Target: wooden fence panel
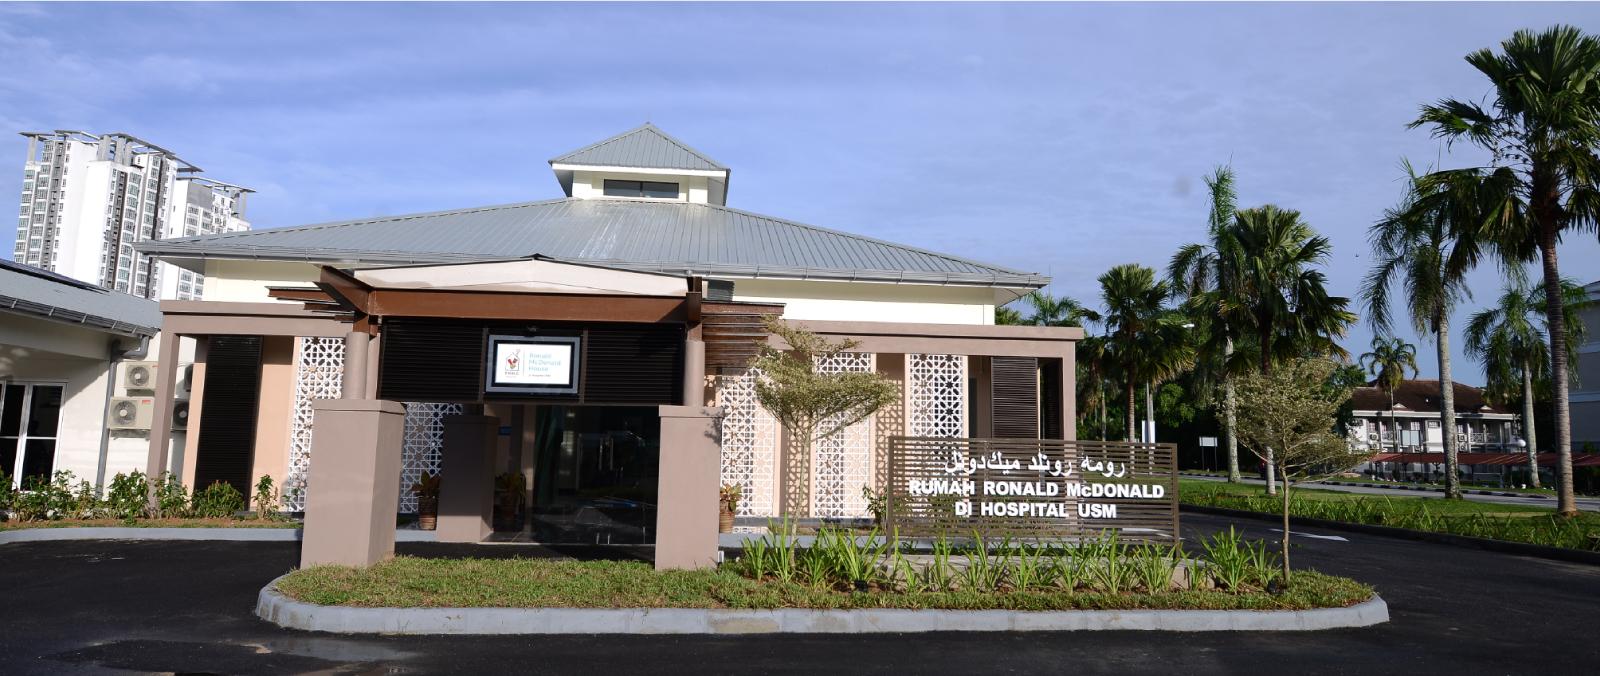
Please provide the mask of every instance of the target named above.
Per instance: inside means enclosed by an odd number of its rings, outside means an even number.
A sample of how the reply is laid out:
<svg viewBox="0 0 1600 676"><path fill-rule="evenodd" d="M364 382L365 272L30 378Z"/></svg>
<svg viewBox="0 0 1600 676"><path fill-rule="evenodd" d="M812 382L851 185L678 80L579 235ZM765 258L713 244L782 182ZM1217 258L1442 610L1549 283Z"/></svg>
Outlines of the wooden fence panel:
<svg viewBox="0 0 1600 676"><path fill-rule="evenodd" d="M1076 540L1114 529L1126 540L1170 541L1178 535L1176 448L1174 444L1024 439L974 439L895 436L890 438L886 491L886 519L891 532L910 537L971 536Z"/></svg>

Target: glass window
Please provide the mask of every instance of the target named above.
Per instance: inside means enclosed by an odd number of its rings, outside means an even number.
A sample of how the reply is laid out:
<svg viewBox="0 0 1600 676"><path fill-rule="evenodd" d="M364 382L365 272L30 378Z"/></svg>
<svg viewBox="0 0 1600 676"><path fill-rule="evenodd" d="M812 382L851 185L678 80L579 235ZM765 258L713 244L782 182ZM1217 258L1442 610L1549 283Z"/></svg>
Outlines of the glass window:
<svg viewBox="0 0 1600 676"><path fill-rule="evenodd" d="M676 199L679 195L678 183L664 182L656 182L644 181L642 184L642 196L653 198L665 198Z"/></svg>
<svg viewBox="0 0 1600 676"><path fill-rule="evenodd" d="M635 197L676 199L679 195L679 187L677 183L670 182L639 181L606 179L603 188L603 194L607 196L620 197Z"/></svg>
<svg viewBox="0 0 1600 676"><path fill-rule="evenodd" d="M30 477L48 481L53 469L59 418L64 389L61 385L8 383L3 386L4 394L0 401L0 466L13 481L13 486L21 486L22 480Z"/></svg>

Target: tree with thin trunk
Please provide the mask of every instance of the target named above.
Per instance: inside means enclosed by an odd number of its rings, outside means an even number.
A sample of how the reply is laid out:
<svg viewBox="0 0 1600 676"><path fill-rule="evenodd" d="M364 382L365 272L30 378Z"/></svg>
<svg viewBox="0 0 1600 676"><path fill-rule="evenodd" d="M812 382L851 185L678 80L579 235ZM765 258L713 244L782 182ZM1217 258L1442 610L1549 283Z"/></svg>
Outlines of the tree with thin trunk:
<svg viewBox="0 0 1600 676"><path fill-rule="evenodd" d="M1291 586L1290 567L1290 526L1291 486L1296 483L1308 483L1348 470L1366 460L1369 456L1354 452L1345 437L1336 429L1338 411L1351 394L1350 389L1331 385L1336 364L1329 359L1296 359L1285 362L1277 370L1246 374L1238 379L1237 388L1239 400L1238 424L1241 443L1265 462L1272 462L1283 479L1282 510L1281 564L1285 588Z"/></svg>
<svg viewBox="0 0 1600 676"><path fill-rule="evenodd" d="M1188 367L1193 355L1186 326L1188 319L1167 304L1173 292L1169 284L1156 278L1155 269L1135 264L1122 264L1114 267L1099 277L1105 311L1102 315L1108 334L1106 349L1108 360L1113 363L1124 389L1126 409L1126 432L1128 441L1136 440L1136 391L1138 386L1161 382L1174 377Z"/></svg>
<svg viewBox="0 0 1600 676"><path fill-rule="evenodd" d="M1428 183L1473 185L1490 206L1478 216L1483 238L1496 244L1501 256L1516 263L1538 260L1542 268L1549 337L1557 461L1558 512L1569 517L1578 515L1573 488L1567 332L1557 248L1565 235L1595 234L1600 220L1600 70L1600 39L1569 26L1557 26L1538 32L1523 29L1501 43L1499 53L1487 48L1467 54L1466 61L1488 79L1494 93L1488 106L1449 98L1424 106L1410 128L1426 126L1449 145L1463 140L1490 152L1488 165L1435 172L1425 178Z"/></svg>
<svg viewBox="0 0 1600 676"><path fill-rule="evenodd" d="M1249 263L1242 258L1229 229L1234 222L1236 209L1235 176L1230 166L1220 166L1205 180L1210 200L1207 222L1208 242L1183 245L1172 258L1167 272L1197 325L1197 375L1203 383L1215 382L1221 391L1222 429L1228 464L1228 481L1237 483L1241 480L1236 436L1234 432L1236 409L1232 375L1243 370L1236 359L1235 341L1239 336L1239 329L1249 321L1247 317L1229 316L1222 301L1237 287L1241 270Z"/></svg>
<svg viewBox="0 0 1600 676"><path fill-rule="evenodd" d="M1236 289L1219 300L1219 310L1248 320L1240 329L1241 334L1256 343L1259 374L1269 374L1275 364L1309 355L1326 355L1349 358L1336 341L1356 319L1348 309L1349 299L1328 294L1325 275L1317 266L1327 262L1332 244L1306 224L1297 211L1267 205L1238 211L1229 235L1246 265L1240 271ZM1267 493L1276 494L1271 449L1267 449Z"/></svg>
<svg viewBox="0 0 1600 676"><path fill-rule="evenodd" d="M1474 226L1479 205L1474 193L1458 191L1450 186L1423 183L1409 164L1405 164L1407 190L1399 205L1386 211L1383 217L1368 230L1374 258L1373 267L1363 281L1360 293L1366 302L1368 322L1379 332L1392 331L1391 288L1400 286L1413 330L1432 335L1436 346L1445 467L1445 498L1461 499L1450 340L1450 318L1458 304L1472 296L1465 277L1485 254Z"/></svg>
<svg viewBox="0 0 1600 676"><path fill-rule="evenodd" d="M855 341L830 341L815 334L789 325L781 319L768 317L766 329L783 342L780 346L762 342L758 353L748 366L756 374L755 391L757 401L781 424L794 441L796 452L804 455L805 461L793 463L795 470L786 480L793 486L810 486L809 461L816 442L839 433L898 400L900 386L877 372L820 372L817 366L859 346ZM785 512L804 513L807 507L801 499L785 499ZM789 490L791 496L804 492Z"/></svg>
<svg viewBox="0 0 1600 676"><path fill-rule="evenodd" d="M1414 378L1419 371L1415 359L1416 354L1414 346L1396 337L1375 336L1372 341L1372 350L1359 356L1359 365L1374 377L1374 382L1378 388L1387 394L1393 430L1393 451L1400 454L1400 440L1401 434L1395 410L1395 392L1404 380L1406 371L1410 371Z"/></svg>
<svg viewBox="0 0 1600 676"><path fill-rule="evenodd" d="M1531 287L1520 279L1513 279L1504 289L1494 305L1470 316L1465 335L1466 353L1479 359L1487 376L1486 393L1492 401L1503 402L1521 399L1522 438L1525 443L1531 485L1536 488L1541 486L1534 415L1537 390L1549 390L1548 370L1550 363L1547 336L1549 322L1543 319L1546 308L1543 297L1543 283ZM1562 281L1563 295L1567 300L1563 305L1567 330L1568 362L1575 371L1577 360L1577 348L1585 339L1584 325L1578 317L1579 310L1586 302L1586 295L1581 285L1571 279Z"/></svg>

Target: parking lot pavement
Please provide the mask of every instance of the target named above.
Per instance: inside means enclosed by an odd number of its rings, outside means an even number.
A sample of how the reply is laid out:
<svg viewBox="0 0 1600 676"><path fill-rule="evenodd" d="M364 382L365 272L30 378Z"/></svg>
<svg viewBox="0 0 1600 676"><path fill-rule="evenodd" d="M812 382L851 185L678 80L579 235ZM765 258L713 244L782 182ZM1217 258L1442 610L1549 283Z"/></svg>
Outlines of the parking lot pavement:
<svg viewBox="0 0 1600 676"><path fill-rule="evenodd" d="M286 631L253 617L256 593L265 582L291 569L298 557L297 543L85 541L0 545L0 584L6 589L0 627L0 673L213 673L217 674L546 673L608 674L761 673L1171 673L1204 674L1251 673L1591 673L1600 656L1592 629L1600 620L1600 568L1359 534L1296 530L1294 563L1372 583L1389 603L1393 621L1378 627L1295 634L1094 632L1071 633L704 637L672 636L442 637L345 636ZM640 551L417 544L402 544L401 552L422 555L640 556ZM1232 525L1252 537L1276 538L1269 523L1184 514L1184 533L1191 540Z"/></svg>

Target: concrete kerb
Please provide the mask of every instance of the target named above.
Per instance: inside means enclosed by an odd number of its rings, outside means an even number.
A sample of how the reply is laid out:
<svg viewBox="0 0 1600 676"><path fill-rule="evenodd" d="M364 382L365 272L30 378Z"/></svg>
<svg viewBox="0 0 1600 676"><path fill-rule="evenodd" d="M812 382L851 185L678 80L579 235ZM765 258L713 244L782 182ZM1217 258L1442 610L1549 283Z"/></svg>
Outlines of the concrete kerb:
<svg viewBox="0 0 1600 676"><path fill-rule="evenodd" d="M593 608L373 608L317 605L291 599L276 589L279 577L260 590L256 615L266 621L291 629L349 634L458 635L591 634L913 633L952 631L1086 631L1109 630L1182 631L1304 631L1371 626L1389 621L1387 604L1378 596L1350 607L1291 611L1215 610L1018 611L905 610L885 609L841 610L780 609L776 610Z"/></svg>
<svg viewBox="0 0 1600 676"><path fill-rule="evenodd" d="M0 531L0 544L27 542L71 540L177 540L220 541L286 542L302 540L303 534L301 528L217 528L197 527L193 528L173 527L41 527ZM436 542L435 532L410 529L396 529L396 542Z"/></svg>

